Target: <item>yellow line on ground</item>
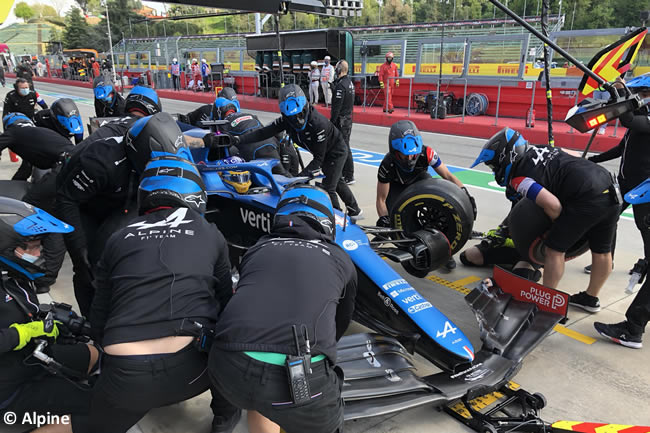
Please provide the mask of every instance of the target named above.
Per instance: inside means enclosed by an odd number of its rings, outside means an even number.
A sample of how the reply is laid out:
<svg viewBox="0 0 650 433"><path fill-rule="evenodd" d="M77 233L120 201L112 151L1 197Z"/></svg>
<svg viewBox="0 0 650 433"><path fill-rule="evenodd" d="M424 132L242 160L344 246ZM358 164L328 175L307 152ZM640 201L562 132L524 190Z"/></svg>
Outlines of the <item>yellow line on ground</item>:
<svg viewBox="0 0 650 433"><path fill-rule="evenodd" d="M461 284L458 284L458 282L462 283L464 279L455 282L451 282L435 275L430 275L425 278L429 280L449 288L458 292L464 295L468 294L473 290L465 287Z"/></svg>
<svg viewBox="0 0 650 433"><path fill-rule="evenodd" d="M556 325L554 328L555 331L569 337L581 342L585 344L592 344L597 340L593 338L585 335L561 325Z"/></svg>
<svg viewBox="0 0 650 433"><path fill-rule="evenodd" d="M467 285L481 280L483 278L476 276L467 276L469 277L462 278L454 281L453 284L461 286L465 286Z"/></svg>

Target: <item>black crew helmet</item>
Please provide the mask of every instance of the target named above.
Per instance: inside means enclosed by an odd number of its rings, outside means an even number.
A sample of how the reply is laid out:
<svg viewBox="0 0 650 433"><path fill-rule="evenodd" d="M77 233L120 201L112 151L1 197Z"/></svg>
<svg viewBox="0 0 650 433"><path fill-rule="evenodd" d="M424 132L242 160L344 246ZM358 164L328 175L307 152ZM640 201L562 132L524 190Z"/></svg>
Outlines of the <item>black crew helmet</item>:
<svg viewBox="0 0 650 433"><path fill-rule="evenodd" d="M176 155L187 159L192 160L187 144L183 135L177 124L171 115L162 111L151 116L144 117L135 122L125 134L124 142L127 156L134 170L139 173L143 172L147 163L153 158L169 155Z"/></svg>
<svg viewBox="0 0 650 433"><path fill-rule="evenodd" d="M162 111L162 104L155 90L146 86L135 86L128 95L125 100L125 112L128 113L136 111L146 116L155 114Z"/></svg>
<svg viewBox="0 0 650 433"><path fill-rule="evenodd" d="M299 130L303 130L307 124L309 112L309 104L303 91L297 84L289 84L281 88L279 94L279 107L282 115L292 128Z"/></svg>
<svg viewBox="0 0 650 433"><path fill-rule="evenodd" d="M51 115L52 115L57 132L65 136L70 136L83 135L84 130L83 123L79 110L75 102L69 98L60 98L54 102L50 108Z"/></svg>
<svg viewBox="0 0 650 433"><path fill-rule="evenodd" d="M406 120L400 120L392 125L389 133L388 142L389 152L392 152L403 155L404 157L397 156L395 160L399 168L405 171L410 172L414 170L418 158L413 158L409 159L408 157L414 155L419 155L422 151L423 143L421 135L417 127L412 121Z"/></svg>
<svg viewBox="0 0 650 433"><path fill-rule="evenodd" d="M477 158L470 168L472 168L481 163L485 163L494 173L496 182L502 186L506 186L511 169L513 164L523 156L527 149L528 143L520 133L510 128L506 127L494 135L486 142Z"/></svg>
<svg viewBox="0 0 650 433"><path fill-rule="evenodd" d="M231 100L231 101L238 100L237 94L235 90L233 88L229 87L225 87L219 92L217 96Z"/></svg>
<svg viewBox="0 0 650 433"><path fill-rule="evenodd" d="M103 105L108 106L112 106L115 100L115 96L116 92L115 88L111 81L106 79L102 74L93 80L93 91L95 100Z"/></svg>
<svg viewBox="0 0 650 433"><path fill-rule="evenodd" d="M290 215L294 215L306 221L311 226L325 235L329 240L335 240L336 226L334 212L330 197L326 191L316 186L305 184L297 184L284 190L277 205L275 214L274 225L279 224L278 216Z"/></svg>
<svg viewBox="0 0 650 433"><path fill-rule="evenodd" d="M177 156L162 156L153 159L148 163L142 176L138 191L138 207L141 214L156 208L164 206L171 207L187 207L202 214L206 211L207 196L204 183L197 168L192 162Z"/></svg>
<svg viewBox="0 0 650 433"><path fill-rule="evenodd" d="M18 257L15 252L17 247L24 247L27 242L39 239L51 233L68 233L74 231L73 227L61 221L44 211L27 203L6 197L0 197L0 267L11 275L22 279L26 278L32 281L44 275L44 267L45 260L42 256L32 260Z"/></svg>
<svg viewBox="0 0 650 433"><path fill-rule="evenodd" d="M229 114L236 113L240 112L240 105L237 99L232 100L224 97L217 97L214 102L212 107L211 116L211 120L224 120Z"/></svg>
<svg viewBox="0 0 650 433"><path fill-rule="evenodd" d="M4 131L6 131L13 126L22 125L35 126L33 122L30 118L23 114L18 112L14 112L12 113L8 113L2 118Z"/></svg>

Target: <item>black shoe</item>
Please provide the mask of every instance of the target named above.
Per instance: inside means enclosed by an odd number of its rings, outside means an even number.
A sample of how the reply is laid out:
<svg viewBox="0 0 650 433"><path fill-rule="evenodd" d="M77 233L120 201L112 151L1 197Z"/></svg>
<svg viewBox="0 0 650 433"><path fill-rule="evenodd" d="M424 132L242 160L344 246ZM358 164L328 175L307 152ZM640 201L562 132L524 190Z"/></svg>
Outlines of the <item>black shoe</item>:
<svg viewBox="0 0 650 433"><path fill-rule="evenodd" d="M242 413L241 409L237 409L235 413L234 413L229 417L218 416L214 416L211 429L211 433L231 433L239 422Z"/></svg>
<svg viewBox="0 0 650 433"><path fill-rule="evenodd" d="M394 111L394 109L390 109L386 112L389 114L392 114Z"/></svg>
<svg viewBox="0 0 650 433"><path fill-rule="evenodd" d="M445 265L445 268L450 271L456 268L457 264L454 258L452 256Z"/></svg>
<svg viewBox="0 0 650 433"><path fill-rule="evenodd" d="M348 185L352 185L356 183L356 179L355 181L354 177L344 177L343 179L346 184Z"/></svg>
<svg viewBox="0 0 650 433"><path fill-rule="evenodd" d="M591 271L592 265L589 265L584 267L584 272L587 274L591 274ZM614 268L614 264L612 261L612 271ZM630 276L632 273L632 271L630 271Z"/></svg>
<svg viewBox="0 0 650 433"><path fill-rule="evenodd" d="M595 313L601 310L600 304L598 298L590 295L583 291L569 297L569 304L575 307L581 308L586 311L591 313Z"/></svg>
<svg viewBox="0 0 650 433"><path fill-rule="evenodd" d="M599 322L594 322L594 326L598 333L614 342L629 348L640 349L642 348L642 334L634 334L630 332L627 321L625 321L615 324L606 324Z"/></svg>
<svg viewBox="0 0 650 433"><path fill-rule="evenodd" d="M355 221L359 220L366 218L363 215L363 210L359 207L354 208L350 207L348 207L348 215L352 221L353 222L357 222Z"/></svg>
<svg viewBox="0 0 650 433"><path fill-rule="evenodd" d="M50 286L37 286L36 289L36 293L38 294L42 294L49 293L50 291Z"/></svg>

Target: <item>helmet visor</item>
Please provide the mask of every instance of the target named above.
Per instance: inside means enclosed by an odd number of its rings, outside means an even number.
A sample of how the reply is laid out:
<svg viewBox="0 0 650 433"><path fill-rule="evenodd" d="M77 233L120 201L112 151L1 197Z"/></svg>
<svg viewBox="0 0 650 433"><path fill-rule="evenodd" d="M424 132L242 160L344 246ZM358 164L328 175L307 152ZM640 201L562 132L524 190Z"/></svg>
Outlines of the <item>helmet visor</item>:
<svg viewBox="0 0 650 433"><path fill-rule="evenodd" d="M392 140L391 143L392 148L405 155L412 155L420 153L422 150L422 146L423 144L421 136L406 135L404 137Z"/></svg>
<svg viewBox="0 0 650 433"><path fill-rule="evenodd" d="M80 116L78 115L68 117L61 115L57 115L57 119L59 124L68 131L69 131L71 135L82 134L84 130L82 120Z"/></svg>
<svg viewBox="0 0 650 433"><path fill-rule="evenodd" d="M96 99L101 100L105 100L112 99L110 96L113 91L113 87L109 85L105 85L103 86L99 86L94 89L94 95Z"/></svg>
<svg viewBox="0 0 650 433"><path fill-rule="evenodd" d="M292 96L279 103L279 107L282 114L288 117L296 115L302 112L304 108L307 104L307 99L303 96L294 97Z"/></svg>

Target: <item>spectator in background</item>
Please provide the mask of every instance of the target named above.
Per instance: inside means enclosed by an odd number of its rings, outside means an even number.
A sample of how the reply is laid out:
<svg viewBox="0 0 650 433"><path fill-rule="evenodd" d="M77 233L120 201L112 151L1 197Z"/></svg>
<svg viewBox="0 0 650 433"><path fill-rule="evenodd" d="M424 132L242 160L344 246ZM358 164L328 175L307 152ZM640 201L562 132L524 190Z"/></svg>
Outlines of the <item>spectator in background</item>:
<svg viewBox="0 0 650 433"><path fill-rule="evenodd" d="M393 77L398 77L399 72L396 64L392 63L394 57L393 52L388 52L386 55L386 62L381 65L379 72L380 87L385 90L386 98L385 105L383 111L391 114L394 110L392 99L394 88L399 86L399 80Z"/></svg>
<svg viewBox="0 0 650 433"><path fill-rule="evenodd" d="M211 71L210 65L208 65L206 60L204 57L201 61L201 74L204 87L204 91L208 91L208 80L210 79Z"/></svg>
<svg viewBox="0 0 650 433"><path fill-rule="evenodd" d="M330 63L331 59L330 56L325 56L324 61L324 65L321 71L321 84L323 92L325 105L328 106L331 104L332 97L332 93L331 84L334 80L334 67Z"/></svg>
<svg viewBox="0 0 650 433"><path fill-rule="evenodd" d="M171 76L174 90L178 91L179 89L180 91L180 65L178 62L177 58L173 58L172 63L170 68L171 70Z"/></svg>
<svg viewBox="0 0 650 433"><path fill-rule="evenodd" d="M100 66L98 62L96 61L94 57L92 57L90 61L90 63L92 70L92 78L98 77L100 74Z"/></svg>
<svg viewBox="0 0 650 433"><path fill-rule="evenodd" d="M311 70L309 71L308 76L310 80L309 92L310 104L314 105L318 103L319 95L320 71L318 65L316 61L311 61L310 66Z"/></svg>
<svg viewBox="0 0 650 433"><path fill-rule="evenodd" d="M5 70L6 64L3 59L3 63L4 64L0 65L0 82L4 88L5 86Z"/></svg>
<svg viewBox="0 0 650 433"><path fill-rule="evenodd" d="M42 77L46 74L44 73L45 69L43 64L39 59L36 65L36 75L40 77Z"/></svg>

